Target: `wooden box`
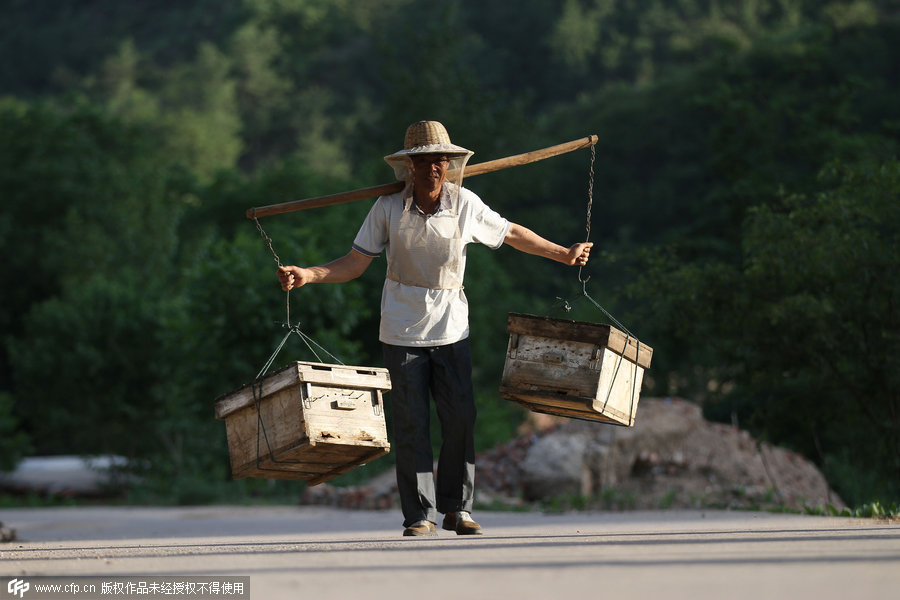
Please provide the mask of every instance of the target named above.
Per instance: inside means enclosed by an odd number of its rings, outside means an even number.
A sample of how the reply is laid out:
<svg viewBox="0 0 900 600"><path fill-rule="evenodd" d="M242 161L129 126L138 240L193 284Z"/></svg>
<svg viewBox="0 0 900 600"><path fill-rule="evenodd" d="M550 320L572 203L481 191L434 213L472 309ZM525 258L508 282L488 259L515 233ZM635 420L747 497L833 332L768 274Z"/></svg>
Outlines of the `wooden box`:
<svg viewBox="0 0 900 600"><path fill-rule="evenodd" d="M500 390L501 396L537 412L607 422L627 426L634 424L644 370L650 367L652 348L611 326L511 313L508 319L508 331L510 336Z"/></svg>
<svg viewBox="0 0 900 600"><path fill-rule="evenodd" d="M390 448L387 437L382 394L392 386L386 369L303 362L295 362L218 399L215 405L216 417L225 421L233 478L247 477L303 480L315 485L388 453Z"/></svg>

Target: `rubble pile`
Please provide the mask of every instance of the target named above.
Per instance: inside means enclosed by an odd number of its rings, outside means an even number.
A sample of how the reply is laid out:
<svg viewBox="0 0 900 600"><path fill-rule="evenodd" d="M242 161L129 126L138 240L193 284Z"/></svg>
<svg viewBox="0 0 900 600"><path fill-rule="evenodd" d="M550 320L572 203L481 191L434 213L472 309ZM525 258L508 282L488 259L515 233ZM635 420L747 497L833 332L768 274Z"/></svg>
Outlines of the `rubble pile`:
<svg viewBox="0 0 900 600"><path fill-rule="evenodd" d="M15 541L18 539L16 530L11 528L4 527L3 523L0 521L0 543L5 543Z"/></svg>
<svg viewBox="0 0 900 600"><path fill-rule="evenodd" d="M539 415L531 422L540 423L535 429L479 455L476 460L476 502L485 507L548 505L607 510L685 508L784 508L801 510L805 507L844 506L815 465L798 454L754 440L745 430L704 420L698 405L681 399L641 399L634 428ZM396 507L396 486L392 473L384 473L362 487L340 488L324 484L306 489L300 503L376 509Z"/></svg>
<svg viewBox="0 0 900 600"><path fill-rule="evenodd" d="M378 510L391 509L399 506L394 470L390 470L372 478L365 486L338 487L327 483L323 483L310 487L306 487L301 495L299 503L303 505L323 505L347 509Z"/></svg>

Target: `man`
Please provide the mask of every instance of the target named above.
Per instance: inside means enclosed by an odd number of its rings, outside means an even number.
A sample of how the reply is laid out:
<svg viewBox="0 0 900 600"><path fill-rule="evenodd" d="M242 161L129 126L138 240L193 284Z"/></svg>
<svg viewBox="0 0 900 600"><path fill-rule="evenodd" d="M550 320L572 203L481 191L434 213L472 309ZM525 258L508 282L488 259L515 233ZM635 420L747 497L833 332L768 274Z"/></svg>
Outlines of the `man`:
<svg viewBox="0 0 900 600"><path fill-rule="evenodd" d="M278 277L285 291L310 283L349 281L361 275L380 252L386 251L387 271L382 295L380 336L392 385L391 399L397 479L406 536L436 535L437 513L444 513L443 528L464 536L482 534L481 526L471 518L474 490L474 428L476 413L472 383L467 301L462 287L467 243L479 242L495 249L506 243L520 251L549 258L568 265L586 265L592 243L579 243L567 248L548 241L528 229L508 221L485 205L477 195L461 186L464 167L473 152L452 144L445 128L437 121L421 121L408 127L403 149L384 158L406 184L403 191L376 199L348 254L328 264L305 268L294 266L279 267ZM435 482L429 422L429 396L434 400L443 436Z"/></svg>

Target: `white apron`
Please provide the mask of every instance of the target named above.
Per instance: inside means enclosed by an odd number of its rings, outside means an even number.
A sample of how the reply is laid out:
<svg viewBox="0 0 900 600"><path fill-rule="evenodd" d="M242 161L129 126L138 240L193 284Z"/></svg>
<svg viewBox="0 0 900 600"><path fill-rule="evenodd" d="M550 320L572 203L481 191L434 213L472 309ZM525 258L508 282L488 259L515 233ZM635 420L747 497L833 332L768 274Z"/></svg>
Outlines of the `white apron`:
<svg viewBox="0 0 900 600"><path fill-rule="evenodd" d="M451 205L450 210L440 210L432 215L425 216L412 204L409 210L402 210L391 234L393 255L387 270L387 278L405 285L436 290L463 289L464 245L459 226L458 195L450 193Z"/></svg>

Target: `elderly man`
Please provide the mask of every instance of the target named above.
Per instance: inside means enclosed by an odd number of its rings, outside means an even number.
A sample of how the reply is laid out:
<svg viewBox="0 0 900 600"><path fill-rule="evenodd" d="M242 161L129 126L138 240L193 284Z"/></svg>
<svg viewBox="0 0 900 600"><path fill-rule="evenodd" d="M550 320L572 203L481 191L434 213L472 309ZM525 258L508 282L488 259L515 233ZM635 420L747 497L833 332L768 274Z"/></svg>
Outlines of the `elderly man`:
<svg viewBox="0 0 900 600"><path fill-rule="evenodd" d="M472 152L451 143L445 128L437 121L421 121L408 127L403 149L385 157L398 179L407 182L402 192L377 198L347 255L327 264L304 268L293 266L279 267L278 277L285 291L310 283L345 282L360 276L377 256L386 251L387 269L381 304L380 340L392 384L391 401L397 479L406 536L435 536L439 512L444 515L442 527L461 535L482 534L481 526L471 518L474 493L474 428L476 413L471 375L467 300L463 290L467 243L479 242L495 249L505 243L523 252L548 258L569 265L585 265L592 243L577 243L567 248L548 241L524 227L506 220L483 203L477 195L461 186L464 168ZM436 481L433 472L429 403L432 396L440 422L442 439Z"/></svg>

